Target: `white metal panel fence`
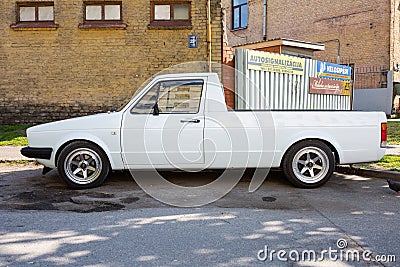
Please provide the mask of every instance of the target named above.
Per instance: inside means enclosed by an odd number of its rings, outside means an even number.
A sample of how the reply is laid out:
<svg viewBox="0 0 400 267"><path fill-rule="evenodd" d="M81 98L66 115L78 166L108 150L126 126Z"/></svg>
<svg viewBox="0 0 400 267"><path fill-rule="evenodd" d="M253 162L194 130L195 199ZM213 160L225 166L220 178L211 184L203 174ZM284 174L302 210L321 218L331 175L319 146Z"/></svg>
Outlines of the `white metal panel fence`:
<svg viewBox="0 0 400 267"><path fill-rule="evenodd" d="M249 50L241 49L236 49L235 60L236 67L235 80L235 107L239 110L257 110L261 109L276 110L351 110L351 96L316 94L309 94L309 88L310 77L317 77L317 60L305 59L304 75L283 74L281 73L248 69L247 59Z"/></svg>

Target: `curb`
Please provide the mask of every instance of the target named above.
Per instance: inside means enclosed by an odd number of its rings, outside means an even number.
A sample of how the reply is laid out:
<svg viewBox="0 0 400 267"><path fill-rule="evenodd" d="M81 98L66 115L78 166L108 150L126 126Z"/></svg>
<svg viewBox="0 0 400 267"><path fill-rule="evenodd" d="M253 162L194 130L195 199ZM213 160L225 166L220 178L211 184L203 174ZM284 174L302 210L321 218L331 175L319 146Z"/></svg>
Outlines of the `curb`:
<svg viewBox="0 0 400 267"><path fill-rule="evenodd" d="M382 179L392 179L392 180L400 182L400 172L389 171L372 169L362 168L355 167L351 165L337 165L335 169L336 172L344 174L351 174L366 177Z"/></svg>

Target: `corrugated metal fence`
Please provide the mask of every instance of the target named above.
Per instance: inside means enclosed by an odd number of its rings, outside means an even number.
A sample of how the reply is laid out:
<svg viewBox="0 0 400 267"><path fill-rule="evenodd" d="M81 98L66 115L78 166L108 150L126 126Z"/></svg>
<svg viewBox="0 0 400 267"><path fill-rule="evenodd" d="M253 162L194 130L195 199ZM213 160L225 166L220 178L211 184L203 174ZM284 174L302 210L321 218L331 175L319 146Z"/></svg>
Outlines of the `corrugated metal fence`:
<svg viewBox="0 0 400 267"><path fill-rule="evenodd" d="M242 49L236 49L235 62L237 70L235 76L235 107L239 110L257 110L261 109L278 110L351 110L351 96L312 94L309 93L309 87L310 77L317 77L317 61L305 58L304 75L283 74L281 73L248 69L248 50Z"/></svg>

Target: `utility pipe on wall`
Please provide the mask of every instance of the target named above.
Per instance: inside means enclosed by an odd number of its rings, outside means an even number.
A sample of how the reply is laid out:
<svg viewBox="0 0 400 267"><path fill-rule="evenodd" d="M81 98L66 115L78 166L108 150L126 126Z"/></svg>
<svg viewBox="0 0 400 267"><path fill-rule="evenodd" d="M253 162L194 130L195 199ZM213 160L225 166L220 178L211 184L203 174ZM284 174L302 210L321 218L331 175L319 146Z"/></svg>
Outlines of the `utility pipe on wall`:
<svg viewBox="0 0 400 267"><path fill-rule="evenodd" d="M212 59L212 39L211 34L212 36L211 23L211 0L208 0L207 3L207 24L208 32L207 36L208 50L208 61L209 59L208 66L208 71L211 72L212 72L212 65L211 67Z"/></svg>
<svg viewBox="0 0 400 267"><path fill-rule="evenodd" d="M264 0L264 4L263 17L263 40L266 41L267 39L266 27L267 27L267 0Z"/></svg>

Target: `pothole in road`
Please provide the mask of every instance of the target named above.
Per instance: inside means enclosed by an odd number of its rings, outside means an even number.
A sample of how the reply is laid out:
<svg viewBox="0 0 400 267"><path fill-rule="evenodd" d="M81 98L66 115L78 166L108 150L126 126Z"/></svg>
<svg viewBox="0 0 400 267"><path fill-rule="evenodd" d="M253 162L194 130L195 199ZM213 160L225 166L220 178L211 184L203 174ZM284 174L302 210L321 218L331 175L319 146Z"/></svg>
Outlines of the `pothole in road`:
<svg viewBox="0 0 400 267"><path fill-rule="evenodd" d="M133 203L139 200L141 198L137 197L125 197L127 198L123 198L120 200L122 203L129 204Z"/></svg>
<svg viewBox="0 0 400 267"><path fill-rule="evenodd" d="M277 199L274 197L262 197L262 200L265 202L275 202Z"/></svg>
<svg viewBox="0 0 400 267"><path fill-rule="evenodd" d="M138 201L139 197L127 196L119 198L110 193L96 192L63 191L55 192L49 192L45 190L39 190L37 191L32 191L19 193L7 199L7 204L4 205L0 204L0 208L22 210L55 210L70 211L84 213L110 211L120 210L126 207L124 204L129 204Z"/></svg>
<svg viewBox="0 0 400 267"><path fill-rule="evenodd" d="M94 198L114 198L115 196L114 194L101 192L89 192L85 193L86 196Z"/></svg>

